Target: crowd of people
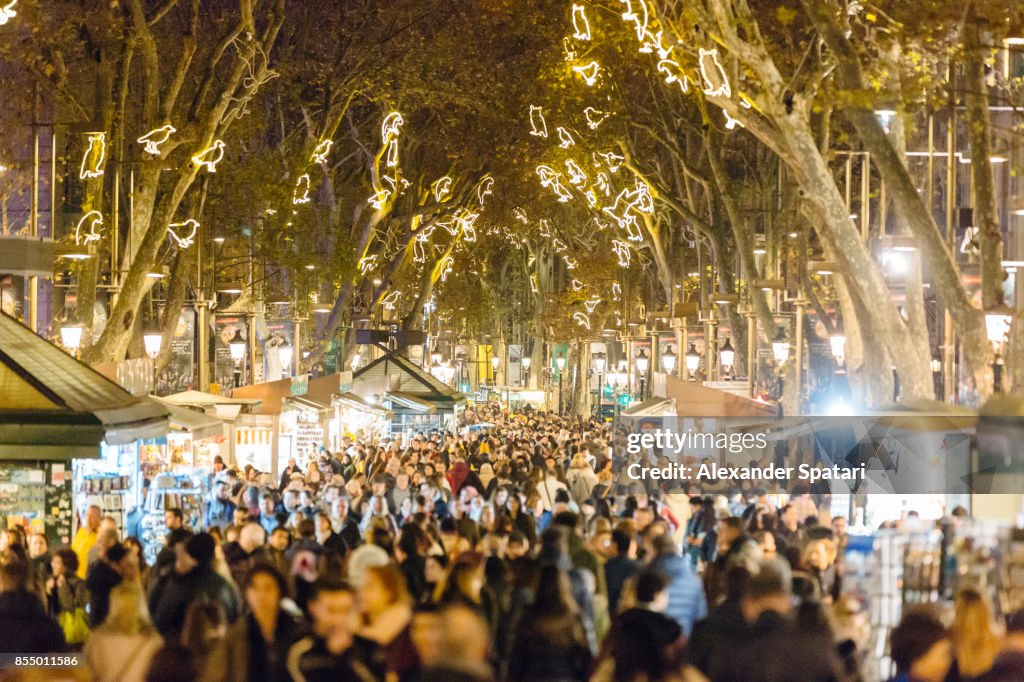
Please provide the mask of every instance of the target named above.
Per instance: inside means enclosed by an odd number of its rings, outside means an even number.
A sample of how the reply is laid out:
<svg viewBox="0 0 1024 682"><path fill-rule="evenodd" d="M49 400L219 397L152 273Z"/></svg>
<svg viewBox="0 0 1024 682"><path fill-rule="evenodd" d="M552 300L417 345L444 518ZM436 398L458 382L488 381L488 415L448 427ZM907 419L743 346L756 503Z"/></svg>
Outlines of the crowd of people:
<svg viewBox="0 0 1024 682"><path fill-rule="evenodd" d="M17 528L0 533L0 651L18 653L79 652L91 680L281 680L546 680L819 682L864 680L865 662L875 658L865 603L844 588L845 517L822 516L828 505L812 489L796 484L778 509L767 492L756 487L631 481L624 473L627 463L650 454L626 455L624 438L605 422L570 420L540 412L509 413L487 405L467 410L457 433L424 432L405 440L346 438L341 452L321 452L303 467L291 460L278 481L256 470L230 470L218 459L201 527L188 528L181 509L166 509L166 544L150 566L135 535L120 538L115 521L88 507L70 547L50 549L43 534L27 537ZM1024 613L996 621L985 594L965 588L957 596L950 624L928 609L907 609L887 643L898 681L1024 680Z"/></svg>

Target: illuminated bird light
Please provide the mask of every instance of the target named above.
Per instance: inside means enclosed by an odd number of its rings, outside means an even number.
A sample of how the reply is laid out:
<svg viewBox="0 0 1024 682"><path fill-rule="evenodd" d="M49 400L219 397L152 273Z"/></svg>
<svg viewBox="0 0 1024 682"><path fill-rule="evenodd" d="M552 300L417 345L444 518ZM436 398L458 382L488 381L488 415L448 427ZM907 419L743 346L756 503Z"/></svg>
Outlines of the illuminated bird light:
<svg viewBox="0 0 1024 682"><path fill-rule="evenodd" d="M397 140L391 139L387 146L386 161L386 166L389 168L393 168L398 165L399 155Z"/></svg>
<svg viewBox="0 0 1024 682"><path fill-rule="evenodd" d="M394 309L400 296L400 292L394 291L389 294L383 299L382 298L382 303L385 309L390 310Z"/></svg>
<svg viewBox="0 0 1024 682"><path fill-rule="evenodd" d="M539 230L540 236L547 238L551 238L550 226L550 222L546 219L541 219L539 222Z"/></svg>
<svg viewBox="0 0 1024 682"><path fill-rule="evenodd" d="M480 182L477 189L477 196L479 205L483 207L486 197L493 194L492 187L494 183L494 178L487 174Z"/></svg>
<svg viewBox="0 0 1024 682"><path fill-rule="evenodd" d="M542 187L549 187L555 192L558 197L560 202L564 203L572 200L572 194L561 182L561 174L548 166L544 165L540 165L535 169L540 179Z"/></svg>
<svg viewBox="0 0 1024 682"><path fill-rule="evenodd" d="M14 18L18 13L12 8L17 4L17 0L11 0L8 4L0 8L0 25L4 25L8 23L10 19Z"/></svg>
<svg viewBox="0 0 1024 682"><path fill-rule="evenodd" d="M622 294L621 283L617 282L613 282L612 289L613 301L618 302L620 299Z"/></svg>
<svg viewBox="0 0 1024 682"><path fill-rule="evenodd" d="M580 66L574 66L572 70L580 75L588 86L593 86L596 82L600 70L600 66L596 61L592 61L587 64Z"/></svg>
<svg viewBox="0 0 1024 682"><path fill-rule="evenodd" d="M573 318L577 323L581 327L587 330L591 329L590 319L585 313L579 312L574 312Z"/></svg>
<svg viewBox="0 0 1024 682"><path fill-rule="evenodd" d="M576 60L577 54L570 43L570 39L566 36L567 37L563 37L563 48L565 59L565 61L572 63Z"/></svg>
<svg viewBox="0 0 1024 682"><path fill-rule="evenodd" d="M299 177L293 193L293 204L298 205L305 204L310 202L310 177L308 174L304 174Z"/></svg>
<svg viewBox="0 0 1024 682"><path fill-rule="evenodd" d="M225 146L223 141L218 139L209 147L193 156L191 161L201 168L205 167L208 172L213 173L216 171L216 165L223 159Z"/></svg>
<svg viewBox="0 0 1024 682"><path fill-rule="evenodd" d="M597 110L593 107L588 106L584 110L584 116L590 129L597 129L610 115L609 113Z"/></svg>
<svg viewBox="0 0 1024 682"><path fill-rule="evenodd" d="M584 195L589 207L596 208L599 204L599 200L596 193L593 189L588 189Z"/></svg>
<svg viewBox="0 0 1024 682"><path fill-rule="evenodd" d="M717 48L706 50L700 47L699 54L699 60L701 76L704 84L703 93L709 97L731 97L731 86L724 69L719 61Z"/></svg>
<svg viewBox="0 0 1024 682"><path fill-rule="evenodd" d="M362 276L367 274L376 267L378 255L374 254L361 258L358 264Z"/></svg>
<svg viewBox="0 0 1024 682"><path fill-rule="evenodd" d="M431 190L436 202L441 203L451 195L451 185L453 181L451 177L447 176L443 176L431 184Z"/></svg>
<svg viewBox="0 0 1024 682"><path fill-rule="evenodd" d="M453 262L453 258L451 256L447 256L440 262L440 281L445 282L452 269Z"/></svg>
<svg viewBox="0 0 1024 682"><path fill-rule="evenodd" d="M595 184L600 191L604 193L605 196L610 196L610 183L607 174L600 171L596 177Z"/></svg>
<svg viewBox="0 0 1024 682"><path fill-rule="evenodd" d="M588 314L592 314L596 308L601 302L601 298L593 298L586 301L583 304Z"/></svg>
<svg viewBox="0 0 1024 682"><path fill-rule="evenodd" d="M688 79L684 74L681 79L678 74L680 67L678 63L669 59L663 59L658 63L657 70L665 75L664 82L667 84L679 83L681 89L683 93L689 93L689 84Z"/></svg>
<svg viewBox="0 0 1024 682"><path fill-rule="evenodd" d="M745 127L739 120L735 119L724 109L722 110L726 120L726 124L725 125L726 129L732 130L738 126L742 128Z"/></svg>
<svg viewBox="0 0 1024 682"><path fill-rule="evenodd" d="M552 240L552 247L555 252L559 254L564 253L568 248L566 244L557 237Z"/></svg>
<svg viewBox="0 0 1024 682"><path fill-rule="evenodd" d="M582 185L586 183L588 177L576 162L574 159L568 159L565 163L569 178L570 185Z"/></svg>
<svg viewBox="0 0 1024 682"><path fill-rule="evenodd" d="M325 164L329 153L333 145L333 141L328 139L320 142L315 148L311 156L310 161L312 163L321 164Z"/></svg>
<svg viewBox="0 0 1024 682"><path fill-rule="evenodd" d="M631 250L628 243L617 240L612 240L612 249L618 259L618 263L619 267L626 268L630 267L631 257Z"/></svg>
<svg viewBox="0 0 1024 682"><path fill-rule="evenodd" d="M573 279L570 284L570 288L574 291L580 291L584 286L583 282L578 279Z"/></svg>
<svg viewBox="0 0 1024 682"><path fill-rule="evenodd" d="M171 223L168 227L168 236L181 248L186 249L190 247L194 242L200 223L193 219L189 219L181 223Z"/></svg>
<svg viewBox="0 0 1024 682"><path fill-rule="evenodd" d="M169 138L177 129L173 126L168 124L153 130L138 138L137 142L144 145L144 152L154 156L161 156L161 151L160 146L167 142Z"/></svg>
<svg viewBox="0 0 1024 682"><path fill-rule="evenodd" d="M566 265L566 268L570 270L575 270L578 266L578 262L570 257L566 256L563 256L563 259Z"/></svg>
<svg viewBox="0 0 1024 682"><path fill-rule="evenodd" d="M542 111L542 107L530 105L530 111L531 135L544 138L548 138L548 132L545 119Z"/></svg>
<svg viewBox="0 0 1024 682"><path fill-rule="evenodd" d="M386 144L391 141L393 137L398 137L400 133L401 128L404 124L404 120L402 116L399 112L390 112L382 122L381 131L382 144Z"/></svg>
<svg viewBox="0 0 1024 682"><path fill-rule="evenodd" d="M575 141L569 132L563 127L558 127L557 131L560 142L559 147L565 149L575 145Z"/></svg>
<svg viewBox="0 0 1024 682"><path fill-rule="evenodd" d="M103 165L105 158L106 148L104 132L89 134L89 139L88 146L84 154L80 169L80 179L94 178L102 176L104 173Z"/></svg>
<svg viewBox="0 0 1024 682"><path fill-rule="evenodd" d="M587 41L591 40L591 31L589 23L585 13L585 6L578 4L572 4L572 19L575 32L573 36L576 40Z"/></svg>
<svg viewBox="0 0 1024 682"><path fill-rule="evenodd" d="M86 245L91 242L98 241L102 236L98 234L98 230L103 224L103 217L101 213L95 209L85 214L76 225L75 236L76 245ZM84 235L82 233L83 226L88 228Z"/></svg>
<svg viewBox="0 0 1024 682"><path fill-rule="evenodd" d="M609 171L613 173L618 171L623 161L625 160L624 157L613 152L605 152L603 153L598 153L598 155L604 162Z"/></svg>
<svg viewBox="0 0 1024 682"><path fill-rule="evenodd" d="M523 224L529 224L529 221L527 215L524 210L520 207L513 208L513 216Z"/></svg>

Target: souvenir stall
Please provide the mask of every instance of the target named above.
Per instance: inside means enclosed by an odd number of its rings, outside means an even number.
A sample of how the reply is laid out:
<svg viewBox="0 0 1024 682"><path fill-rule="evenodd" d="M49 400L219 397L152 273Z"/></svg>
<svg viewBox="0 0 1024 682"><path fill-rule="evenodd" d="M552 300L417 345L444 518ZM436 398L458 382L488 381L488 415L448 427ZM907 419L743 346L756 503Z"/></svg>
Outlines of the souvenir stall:
<svg viewBox="0 0 1024 682"><path fill-rule="evenodd" d="M332 451L340 451L343 439L347 434L362 440L373 441L389 434L392 413L382 406L371 404L353 393L346 392L332 396L332 405L334 412L329 424L328 442Z"/></svg>
<svg viewBox="0 0 1024 682"><path fill-rule="evenodd" d="M208 416L215 416L222 421L222 434L198 439L193 436L192 443L195 466L211 466L215 456L219 454L229 466L237 464L235 447L240 441L245 446L244 450L247 457L253 456L253 450L248 447L249 441L260 441L260 436L253 438L248 429L259 428L259 420L252 420L247 417L261 404L260 399L234 398L192 390L164 397L162 400L173 405L203 412ZM239 435L236 424L247 432Z"/></svg>
<svg viewBox="0 0 1024 682"><path fill-rule="evenodd" d="M226 444L224 423L216 416L170 403L164 403L170 414L170 430L165 438L144 441L140 448L140 463L144 477L149 481L161 472L186 473L195 469L211 470L214 456L221 454Z"/></svg>
<svg viewBox="0 0 1024 682"><path fill-rule="evenodd" d="M44 531L53 546L70 542L75 530L75 515L95 503L107 514L115 518L124 531L128 516L138 507L138 443L144 439L163 436L168 431L168 411L146 397L136 397L7 316L0 314L0 346L5 350L0 357L0 522L5 527L19 525L30 531Z"/></svg>
<svg viewBox="0 0 1024 682"><path fill-rule="evenodd" d="M401 433L426 432L432 430L455 431L458 413L467 403L466 396L454 390L398 353L387 353L356 371L353 377L353 392L368 403L385 405L393 414L391 421L391 433Z"/></svg>

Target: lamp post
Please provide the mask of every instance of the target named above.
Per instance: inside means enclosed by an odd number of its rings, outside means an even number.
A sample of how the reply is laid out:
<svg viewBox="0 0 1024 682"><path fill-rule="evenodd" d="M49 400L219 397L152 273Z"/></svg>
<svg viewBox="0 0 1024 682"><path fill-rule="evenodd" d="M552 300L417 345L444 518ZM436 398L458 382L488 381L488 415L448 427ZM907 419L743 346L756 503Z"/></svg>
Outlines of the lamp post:
<svg viewBox="0 0 1024 682"><path fill-rule="evenodd" d="M606 364L606 354L603 352L594 353L593 359L593 363L598 375L597 402L597 413L598 419L602 419L602 405L603 383L603 377Z"/></svg>
<svg viewBox="0 0 1024 682"><path fill-rule="evenodd" d="M555 358L555 363L558 373L559 398L558 401L559 406L558 415L563 416L563 371L566 364L566 359L564 355L560 355Z"/></svg>
<svg viewBox="0 0 1024 682"><path fill-rule="evenodd" d="M691 343L685 355L685 360L686 368L692 380L696 381L696 374L698 370L701 356L699 352L695 349L695 344Z"/></svg>
<svg viewBox="0 0 1024 682"><path fill-rule="evenodd" d="M497 384L497 371L500 365L501 359L496 355L492 355L491 359L492 371L492 383L496 388Z"/></svg>
<svg viewBox="0 0 1024 682"><path fill-rule="evenodd" d="M841 367L845 364L845 352L846 336L840 331L836 331L830 338L831 352L838 366Z"/></svg>
<svg viewBox="0 0 1024 682"><path fill-rule="evenodd" d="M532 361L532 358L528 355L524 355L521 359L522 366L525 372L523 379L523 386L528 388L529 384L529 372Z"/></svg>
<svg viewBox="0 0 1024 682"><path fill-rule="evenodd" d="M62 344L71 354L76 356L80 347L84 328L80 323L73 321L67 321L60 327L61 340Z"/></svg>
<svg viewBox="0 0 1024 682"><path fill-rule="evenodd" d="M735 350L731 343L731 339L727 338L725 342L721 348L719 353L720 357L720 362L726 373L727 374L731 373L735 358Z"/></svg>
<svg viewBox="0 0 1024 682"><path fill-rule="evenodd" d="M646 373L649 367L649 359L644 349L641 349L636 357L636 367L639 374L639 397L640 401L643 401L645 396L645 387Z"/></svg>
<svg viewBox="0 0 1024 682"><path fill-rule="evenodd" d="M665 373L669 375L673 374L677 363L677 355L674 351L672 345L667 346L665 351L662 355L662 367Z"/></svg>
<svg viewBox="0 0 1024 682"><path fill-rule="evenodd" d="M1004 363L1002 356L1002 352L1013 318L1013 311L1001 301L985 314L986 331L988 339L992 345L995 354L992 366L993 374L993 393L1002 393L1002 375Z"/></svg>
<svg viewBox="0 0 1024 682"><path fill-rule="evenodd" d="M291 376L291 365L294 358L294 348L288 343L287 339L282 339L281 343L277 346L278 357L282 370L282 376Z"/></svg>
<svg viewBox="0 0 1024 682"><path fill-rule="evenodd" d="M244 359L246 348L246 340L241 336L240 329L236 328L235 334L229 342L229 349L232 360L235 364L234 375L234 387L240 387L242 371L241 364Z"/></svg>
<svg viewBox="0 0 1024 682"><path fill-rule="evenodd" d="M933 376L933 389L937 400L942 401L942 387L941 382L942 362L938 356L934 356L931 361L930 366Z"/></svg>

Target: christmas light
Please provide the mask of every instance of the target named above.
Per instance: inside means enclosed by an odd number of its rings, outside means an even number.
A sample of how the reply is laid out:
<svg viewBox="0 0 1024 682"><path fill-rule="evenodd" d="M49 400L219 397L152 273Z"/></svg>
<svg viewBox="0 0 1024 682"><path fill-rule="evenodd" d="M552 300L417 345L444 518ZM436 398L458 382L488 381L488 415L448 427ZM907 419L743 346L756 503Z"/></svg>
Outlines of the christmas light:
<svg viewBox="0 0 1024 682"><path fill-rule="evenodd" d="M539 230L540 236L547 238L551 238L550 226L550 222L546 219L541 219L539 222Z"/></svg>
<svg viewBox="0 0 1024 682"><path fill-rule="evenodd" d="M491 189L494 183L494 178L489 175L482 178L477 188L477 196L479 205L483 208L486 197L493 194L492 189Z"/></svg>
<svg viewBox="0 0 1024 682"><path fill-rule="evenodd" d="M633 218L630 214L633 209L645 213L653 213L653 199L646 184L638 181L632 190L628 189L623 190L617 195L614 205L604 207L601 211L618 221L619 227L625 227L627 222Z"/></svg>
<svg viewBox="0 0 1024 682"><path fill-rule="evenodd" d="M592 61L587 64L580 66L574 66L572 70L580 75L588 86L593 86L599 74L600 66L596 61Z"/></svg>
<svg viewBox="0 0 1024 682"><path fill-rule="evenodd" d="M561 202L565 203L572 199L572 193L560 182L561 174L550 167L545 165L538 165L536 171L543 187L550 187L556 194Z"/></svg>
<svg viewBox="0 0 1024 682"><path fill-rule="evenodd" d="M565 163L569 178L570 185L581 185L585 184L588 178L585 173L573 159L569 159Z"/></svg>
<svg viewBox="0 0 1024 682"><path fill-rule="evenodd" d="M189 219L181 223L173 223L168 226L168 234L179 247L185 249L189 248L194 242L200 223L193 219Z"/></svg>
<svg viewBox="0 0 1024 682"><path fill-rule="evenodd" d="M386 310L390 310L394 309L400 296L400 292L396 291L393 291L384 298L381 302Z"/></svg>
<svg viewBox="0 0 1024 682"><path fill-rule="evenodd" d="M681 69L678 63L669 59L663 59L658 63L657 70L665 75L664 81L666 84L679 83L681 89L683 93L689 92L689 84L686 75L679 79L678 72Z"/></svg>
<svg viewBox="0 0 1024 682"><path fill-rule="evenodd" d="M80 169L80 179L94 178L102 176L104 173L103 165L105 158L105 133L101 133L89 134L89 139L88 146L84 154Z"/></svg>
<svg viewBox="0 0 1024 682"><path fill-rule="evenodd" d="M390 189L381 187L368 201L376 210L380 210L384 207L396 188L396 179L387 175L382 175L381 180L390 185ZM408 186L408 182L403 180L404 186Z"/></svg>
<svg viewBox="0 0 1024 682"><path fill-rule="evenodd" d="M308 174L304 174L299 177L293 193L293 204L297 205L309 203L310 199L309 195L310 189L310 177Z"/></svg>
<svg viewBox="0 0 1024 682"><path fill-rule="evenodd" d="M591 30L585 12L585 6L573 3L572 8L572 19L575 32L573 36L576 40L587 41L591 40Z"/></svg>
<svg viewBox="0 0 1024 682"><path fill-rule="evenodd" d="M631 241L643 242L643 237L639 230L639 226L634 215L628 215L625 221L620 224L620 228L624 228L627 232L627 239Z"/></svg>
<svg viewBox="0 0 1024 682"><path fill-rule="evenodd" d="M630 267L631 257L631 250L628 243L617 240L612 240L612 250L618 258L618 263L619 267L626 268Z"/></svg>
<svg viewBox="0 0 1024 682"><path fill-rule="evenodd" d="M389 168L393 168L398 165L399 153L397 140L393 139L388 143L388 147L386 157L386 166Z"/></svg>
<svg viewBox="0 0 1024 682"><path fill-rule="evenodd" d="M563 37L563 49L566 62L572 62L576 60L577 54L570 43L570 39L566 36L567 37Z"/></svg>
<svg viewBox="0 0 1024 682"><path fill-rule="evenodd" d="M513 208L513 216L523 224L529 224L529 221L527 215L524 210L520 207Z"/></svg>
<svg viewBox="0 0 1024 682"><path fill-rule="evenodd" d="M584 285L580 280L574 278L570 284L570 288L574 291L578 291L582 289Z"/></svg>
<svg viewBox="0 0 1024 682"><path fill-rule="evenodd" d="M613 152L606 152L602 153L598 153L598 155L604 162L609 171L613 173L617 172L621 166L621 162L624 161L624 157Z"/></svg>
<svg viewBox="0 0 1024 682"><path fill-rule="evenodd" d="M450 188L453 181L451 177L447 176L443 176L431 184L431 190L435 199L438 203L442 203L449 197L451 192Z"/></svg>
<svg viewBox="0 0 1024 682"><path fill-rule="evenodd" d="M365 256L359 260L358 264L361 274L365 276L367 274L376 267L378 255L374 254L374 255Z"/></svg>
<svg viewBox="0 0 1024 682"><path fill-rule="evenodd" d="M535 294L539 293L539 288L537 284L537 278L535 274L530 276L531 292Z"/></svg>
<svg viewBox="0 0 1024 682"><path fill-rule="evenodd" d="M600 304L602 299L598 297L585 301L583 304L588 314L592 314L598 305Z"/></svg>
<svg viewBox="0 0 1024 682"><path fill-rule="evenodd" d="M440 281L445 282L452 269L453 259L451 256L447 256L440 262Z"/></svg>
<svg viewBox="0 0 1024 682"><path fill-rule="evenodd" d="M709 97L731 97L731 87L724 69L719 61L717 47L707 51L701 47L699 60L700 70L704 85L703 92ZM712 80L712 72L716 79Z"/></svg>
<svg viewBox="0 0 1024 682"><path fill-rule="evenodd" d="M18 13L12 8L17 4L17 0L13 0L0 9L0 25L5 25L11 19L15 17Z"/></svg>
<svg viewBox="0 0 1024 682"><path fill-rule="evenodd" d="M138 138L137 142L144 145L144 152L154 156L161 156L160 146L167 142L169 138L177 129L173 126L168 124L153 130Z"/></svg>
<svg viewBox="0 0 1024 682"><path fill-rule="evenodd" d="M81 218L76 227L75 234L75 239L76 245L86 245L93 241L97 241L102 237L97 232L103 224L103 216L98 210L92 210L87 213ZM88 226L86 233L82 235L82 228Z"/></svg>
<svg viewBox="0 0 1024 682"><path fill-rule="evenodd" d="M621 285L619 282L613 282L612 287L613 301L617 302L620 300L622 292Z"/></svg>
<svg viewBox="0 0 1024 682"><path fill-rule="evenodd" d="M556 131L560 141L560 148L566 149L576 144L570 133L563 127L558 127Z"/></svg>
<svg viewBox="0 0 1024 682"><path fill-rule="evenodd" d="M542 108L534 105L530 105L530 111L531 135L545 138L549 137L545 119L543 115Z"/></svg>
<svg viewBox="0 0 1024 682"><path fill-rule="evenodd" d="M644 41L642 45L639 49L640 52L647 53L657 52L659 59L664 60L668 59L672 51L673 47L665 47L662 42L663 38L663 31L659 31L653 35L649 32L645 32L644 35L638 38Z"/></svg>
<svg viewBox="0 0 1024 682"><path fill-rule="evenodd" d="M585 192L584 196L590 208L597 208L600 203L596 193L593 189L590 189Z"/></svg>
<svg viewBox="0 0 1024 682"><path fill-rule="evenodd" d="M479 213L473 213L465 209L461 209L459 213L454 217L456 221L465 241L472 242L476 242L476 232L474 227L475 221L479 218Z"/></svg>
<svg viewBox="0 0 1024 682"><path fill-rule="evenodd" d="M564 253L568 247L563 241L556 237L552 241L552 248L556 254Z"/></svg>
<svg viewBox="0 0 1024 682"><path fill-rule="evenodd" d="M607 174L603 172L599 172L596 178L595 183L596 187L606 196L610 196L610 183Z"/></svg>
<svg viewBox="0 0 1024 682"><path fill-rule="evenodd" d="M218 139L211 146L192 157L192 162L199 167L205 167L208 172L214 173L217 164L222 160L224 155L225 143Z"/></svg>
<svg viewBox="0 0 1024 682"><path fill-rule="evenodd" d="M726 120L726 124L725 125L726 129L731 130L737 127L745 127L740 121L731 117L729 113L724 109L722 110Z"/></svg>
<svg viewBox="0 0 1024 682"><path fill-rule="evenodd" d="M584 115L590 129L597 129L610 115L610 113L597 110L593 107L588 106L584 110Z"/></svg>
<svg viewBox="0 0 1024 682"><path fill-rule="evenodd" d="M575 270L578 266L578 262L574 259L567 256L562 256L568 270Z"/></svg>
<svg viewBox="0 0 1024 682"><path fill-rule="evenodd" d="M393 137L398 137L400 133L400 129L404 124L404 120L402 116L399 112L391 112L385 118L382 123L381 132L382 145L386 144L391 141Z"/></svg>
<svg viewBox="0 0 1024 682"><path fill-rule="evenodd" d="M590 318L584 313L580 312L576 312L573 314L573 318L579 326L587 330L591 330Z"/></svg>
<svg viewBox="0 0 1024 682"><path fill-rule="evenodd" d="M322 140L315 148L310 159L310 163L321 164L325 164L328 155L334 142L328 139L329 140Z"/></svg>

